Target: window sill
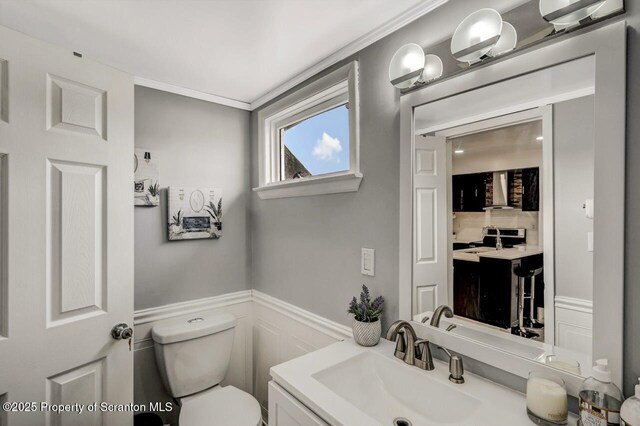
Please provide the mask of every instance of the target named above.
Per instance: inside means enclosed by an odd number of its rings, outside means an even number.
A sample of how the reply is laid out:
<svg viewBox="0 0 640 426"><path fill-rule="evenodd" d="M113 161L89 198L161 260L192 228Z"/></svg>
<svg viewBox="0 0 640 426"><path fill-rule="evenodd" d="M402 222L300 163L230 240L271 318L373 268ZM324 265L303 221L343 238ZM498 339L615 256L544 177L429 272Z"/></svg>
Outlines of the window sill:
<svg viewBox="0 0 640 426"><path fill-rule="evenodd" d="M319 195L350 192L357 192L363 177L362 173L354 172L349 172L338 175L324 176L298 179L291 181L273 183L252 189L262 199L272 199Z"/></svg>

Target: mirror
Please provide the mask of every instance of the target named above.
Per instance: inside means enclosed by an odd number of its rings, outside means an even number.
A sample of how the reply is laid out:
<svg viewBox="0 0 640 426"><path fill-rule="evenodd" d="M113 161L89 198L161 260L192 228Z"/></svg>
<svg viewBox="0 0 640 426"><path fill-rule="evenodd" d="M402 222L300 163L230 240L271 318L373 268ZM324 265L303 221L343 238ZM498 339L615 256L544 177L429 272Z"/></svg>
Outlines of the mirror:
<svg viewBox="0 0 640 426"><path fill-rule="evenodd" d="M615 81L596 67L595 55L610 56L608 72L624 70L624 52L611 52L593 45L598 33L612 33L613 25L582 36L573 38L561 48L546 50L544 46L518 57L463 75L406 95L402 100L401 194L400 199L401 317L438 328L438 333L427 337L470 351L462 353L493 365L498 360L514 360L509 370L524 377L534 364L555 369L574 377L591 375L592 359L607 357L615 366L616 374L621 374L622 334L622 267L609 250L614 249L617 257L623 255L624 226L612 226L624 206L624 130L624 110L615 99L624 101L624 89L615 89ZM433 322L433 312L442 304L452 307L454 317ZM595 112L608 110L607 120Z"/></svg>

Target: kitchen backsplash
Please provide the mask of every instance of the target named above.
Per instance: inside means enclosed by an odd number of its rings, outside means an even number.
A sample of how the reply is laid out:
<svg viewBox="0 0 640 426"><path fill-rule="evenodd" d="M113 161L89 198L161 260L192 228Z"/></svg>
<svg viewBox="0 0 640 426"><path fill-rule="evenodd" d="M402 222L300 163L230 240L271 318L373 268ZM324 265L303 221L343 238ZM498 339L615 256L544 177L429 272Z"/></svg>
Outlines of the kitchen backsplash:
<svg viewBox="0 0 640 426"><path fill-rule="evenodd" d="M486 212L456 212L453 221L453 229L456 236L453 241L462 241L466 242L471 241L481 240L483 227L492 225L501 228L525 228L527 231L527 245L539 245L539 229L538 212L523 212L519 210L493 210Z"/></svg>

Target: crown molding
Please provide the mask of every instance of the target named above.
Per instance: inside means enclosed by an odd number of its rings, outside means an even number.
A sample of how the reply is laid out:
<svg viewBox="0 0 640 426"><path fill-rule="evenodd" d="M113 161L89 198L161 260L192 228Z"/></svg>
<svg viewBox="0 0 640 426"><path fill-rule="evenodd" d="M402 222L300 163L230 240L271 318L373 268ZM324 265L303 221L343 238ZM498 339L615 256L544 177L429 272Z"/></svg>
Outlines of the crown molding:
<svg viewBox="0 0 640 426"><path fill-rule="evenodd" d="M332 54L281 85L273 89L249 103L193 89L183 87L138 76L134 76L134 85L146 87L218 104L243 110L252 111L256 109L327 68L352 55L444 4L450 0L424 0L419 3L338 50Z"/></svg>
<svg viewBox="0 0 640 426"><path fill-rule="evenodd" d="M137 76L134 76L134 84L138 86L146 87L180 95L205 101L239 109L250 111L252 106L249 103L228 98L200 91L153 80Z"/></svg>
<svg viewBox="0 0 640 426"><path fill-rule="evenodd" d="M263 95L251 102L251 110L254 110L265 104L271 100L327 68L365 48L422 16L448 2L448 0L424 0L416 5L352 42L281 85Z"/></svg>

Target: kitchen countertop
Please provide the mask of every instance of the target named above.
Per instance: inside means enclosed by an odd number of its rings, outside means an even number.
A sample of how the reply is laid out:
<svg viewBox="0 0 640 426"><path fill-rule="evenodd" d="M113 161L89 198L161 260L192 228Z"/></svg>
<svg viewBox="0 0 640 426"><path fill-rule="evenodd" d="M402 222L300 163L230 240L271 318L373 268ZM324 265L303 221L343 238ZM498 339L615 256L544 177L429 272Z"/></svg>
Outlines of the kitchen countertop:
<svg viewBox="0 0 640 426"><path fill-rule="evenodd" d="M543 253L542 247L528 245L521 246L499 250L487 247L479 247L467 249L455 250L453 252L453 260L463 260L475 262L479 262L481 258L503 259L508 260L514 260Z"/></svg>

